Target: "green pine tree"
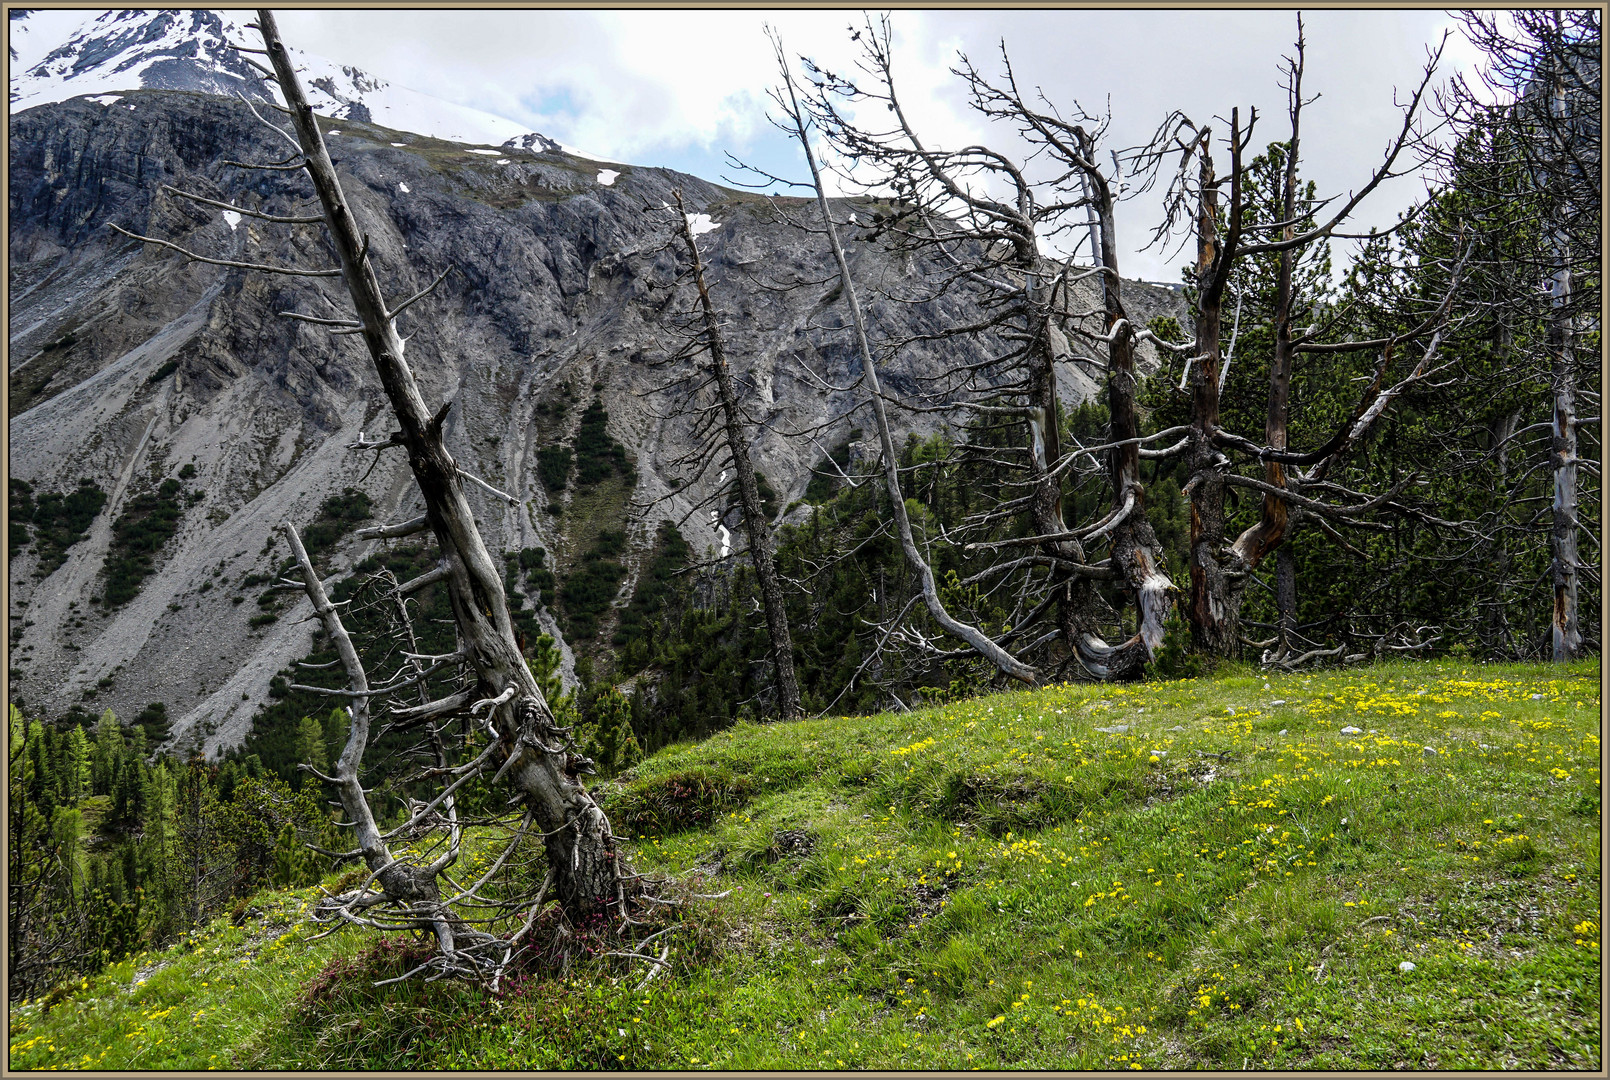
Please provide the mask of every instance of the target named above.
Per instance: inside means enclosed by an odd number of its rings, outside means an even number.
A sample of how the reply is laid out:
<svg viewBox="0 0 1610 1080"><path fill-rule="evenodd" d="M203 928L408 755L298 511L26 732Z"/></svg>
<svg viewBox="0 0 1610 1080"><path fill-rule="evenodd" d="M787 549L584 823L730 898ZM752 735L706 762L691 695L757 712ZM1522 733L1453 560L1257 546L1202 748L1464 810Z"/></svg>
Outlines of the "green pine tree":
<svg viewBox="0 0 1610 1080"><path fill-rule="evenodd" d="M324 726L314 717L303 717L299 724L296 745L297 761L310 765L322 773L329 773Z"/></svg>

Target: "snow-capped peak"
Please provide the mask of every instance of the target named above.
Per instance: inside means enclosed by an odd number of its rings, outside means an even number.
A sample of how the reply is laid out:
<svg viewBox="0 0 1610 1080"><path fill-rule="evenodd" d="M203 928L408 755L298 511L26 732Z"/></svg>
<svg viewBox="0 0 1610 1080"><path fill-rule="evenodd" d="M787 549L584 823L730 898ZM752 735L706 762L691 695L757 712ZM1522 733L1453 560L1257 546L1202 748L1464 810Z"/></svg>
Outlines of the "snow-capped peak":
<svg viewBox="0 0 1610 1080"><path fill-rule="evenodd" d="M10 96L12 114L40 105L82 96L143 89L187 90L261 100L281 100L278 90L228 45L261 46L249 12L198 10L127 10L102 12L40 10L11 12L9 31L12 69ZM514 121L399 86L350 65L341 64L289 46L314 111L336 119L365 122L445 140L522 149L535 153L567 149Z"/></svg>
<svg viewBox="0 0 1610 1080"><path fill-rule="evenodd" d="M257 73L226 45L226 24L220 13L202 10L176 11L117 10L93 15L80 11L78 24L40 17L67 13L37 11L13 15L10 27L13 51L17 53L10 89L12 113L40 104L91 94L147 88L189 90L262 99L268 96Z"/></svg>

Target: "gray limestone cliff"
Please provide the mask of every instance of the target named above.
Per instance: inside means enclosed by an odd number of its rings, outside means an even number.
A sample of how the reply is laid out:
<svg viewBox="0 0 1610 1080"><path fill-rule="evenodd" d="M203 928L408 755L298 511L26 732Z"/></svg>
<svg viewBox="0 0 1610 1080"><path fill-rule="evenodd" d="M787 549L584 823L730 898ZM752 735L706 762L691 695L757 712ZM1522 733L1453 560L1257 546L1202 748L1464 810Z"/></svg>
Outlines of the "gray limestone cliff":
<svg viewBox="0 0 1610 1080"><path fill-rule="evenodd" d="M242 740L274 674L311 646L306 600L254 628L239 582L270 571L285 555L272 528L283 519L305 526L327 496L355 486L372 496L377 522L413 517L418 503L401 455L351 452L344 444L391 430L384 398L360 341L276 313L342 318L346 300L339 279L294 278L197 263L115 233L109 223L230 261L332 267L321 229L229 215L163 193L163 184L277 215L309 213L311 189L299 173L246 171L221 162L275 162L288 152L242 103L198 92L139 90L106 104L86 97L31 109L10 119L10 475L45 491L92 479L109 497L86 537L45 577L32 550L10 562L13 694L53 715L80 701L128 716L150 701L165 701L175 732L215 751ZM662 208L673 188L717 226L702 236L734 363L751 385L755 460L786 503L803 495L812 466L859 421L843 420L859 399L808 379L804 367L841 386L858 374L823 244L780 219L770 201L666 170L582 161L541 142L488 153L347 118L321 122L388 296L406 297L452 266L440 289L399 317L409 360L432 407L451 400L446 441L460 466L521 500L517 508L470 490L491 550L545 547L563 572L599 527L624 528L632 544L623 601L660 520L681 520L709 485L676 491L667 464L690 443L692 421L656 390L669 376L659 362L682 344L668 317L684 300L654 286L675 275ZM137 597L108 614L90 603L120 510L187 464L202 498L187 508ZM635 460L635 489L610 502L550 514L536 451L573 434L582 409L596 395L609 413L609 431ZM917 293L924 267L877 242L853 242L853 267L870 294L872 323L901 336L972 321L973 300L957 290L920 304L876 297ZM982 358L981 346L953 342L904 348L883 375L892 394L908 394L946 367ZM1137 322L1165 313L1187 321L1175 292L1136 284L1125 289ZM1062 387L1069 402L1091 396L1095 384L1067 363ZM705 515L681 526L697 551L719 543ZM334 569L349 567L375 546L349 538L335 551ZM906 414L905 429L930 434L943 422L935 414ZM547 405L568 392L574 404L557 425ZM815 441L789 435L840 419ZM789 199L788 208L809 218L808 203Z"/></svg>

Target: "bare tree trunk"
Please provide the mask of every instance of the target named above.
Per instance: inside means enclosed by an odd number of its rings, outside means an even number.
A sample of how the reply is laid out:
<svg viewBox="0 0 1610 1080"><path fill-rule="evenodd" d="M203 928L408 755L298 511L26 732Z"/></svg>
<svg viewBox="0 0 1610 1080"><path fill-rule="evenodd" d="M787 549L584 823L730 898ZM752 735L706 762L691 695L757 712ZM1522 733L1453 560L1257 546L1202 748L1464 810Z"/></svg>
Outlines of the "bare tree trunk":
<svg viewBox="0 0 1610 1080"><path fill-rule="evenodd" d="M1577 529L1577 444L1573 345L1574 331L1570 302L1572 282L1569 242L1564 229L1555 224L1550 238L1555 268L1549 291L1551 309L1548 328L1553 404L1551 451L1553 474L1552 527L1550 537L1554 599L1551 623L1552 660L1559 663L1576 658L1581 643L1577 599L1578 584ZM1550 116L1563 122L1567 115L1564 81L1557 75L1550 89Z"/></svg>
<svg viewBox="0 0 1610 1080"><path fill-rule="evenodd" d="M977 628L954 618L945 608L939 596L932 569L915 544L899 480L899 463L859 300L842 245L836 229L795 92L792 76L778 43L778 59L789 95L790 118L811 170L818 205L841 278L843 296L848 305L863 366L863 375L877 426L883 462L885 482L903 554L918 577L923 599L932 617L948 633L966 642L1000 671L1017 680L1033 685L1038 681L1035 670L1014 657Z"/></svg>
<svg viewBox="0 0 1610 1080"><path fill-rule="evenodd" d="M761 593L776 676L779 713L783 720L796 719L803 715L792 655L792 645L782 590L775 570L772 533L763 510L735 392L719 325L706 285L701 257L687 218L680 191L674 191L680 233L691 258L705 329L705 338L723 415L726 440L735 471L750 555Z"/></svg>
<svg viewBox="0 0 1610 1080"><path fill-rule="evenodd" d="M1209 147L1211 130L1200 135L1199 193L1196 225L1198 301L1194 339L1194 365L1191 378L1192 416L1187 493L1190 500L1190 560L1191 590L1186 612L1195 648L1214 656L1231 657L1239 651L1239 604L1233 596L1234 586L1219 556L1225 537L1223 465L1227 464L1212 439L1220 425L1220 353L1222 305L1236 237L1234 225L1223 247L1219 235L1217 183ZM1232 120L1232 140L1239 138L1237 118ZM1232 197L1232 215L1239 214L1238 200ZM1232 182L1239 182L1239 170L1233 167Z"/></svg>
<svg viewBox="0 0 1610 1080"><path fill-rule="evenodd" d="M1552 660L1562 662L1576 658L1581 645L1578 607L1577 496L1577 443L1572 319L1568 307L1571 273L1564 254L1559 253L1551 286L1551 309L1547 341L1551 356L1551 389L1553 397L1551 451L1553 478L1552 523L1550 542L1554 598L1551 623ZM1564 246L1560 237L1556 237L1557 251Z"/></svg>
<svg viewBox="0 0 1610 1080"><path fill-rule="evenodd" d="M1292 328L1293 278L1297 251L1288 247L1279 252L1274 319L1275 338L1266 411L1265 445L1280 452L1288 446L1290 385L1294 355ZM1288 523L1288 506L1284 498L1265 492L1260 520L1241 534L1232 546L1233 558L1249 572L1285 540ZM1293 73L1292 137L1288 146L1280 219L1286 223L1281 240L1290 241L1295 237L1296 183L1303 56L1301 35L1299 31L1299 47ZM1278 489L1286 487L1285 466L1275 459L1265 460L1265 484Z"/></svg>
<svg viewBox="0 0 1610 1080"><path fill-rule="evenodd" d="M367 676L356 650L334 608L294 527L287 521L281 526L301 571L306 592L331 639L349 679L349 687L353 692L347 741L337 761L333 779L338 798L358 842L358 850L388 899L407 903L420 902L433 905L441 898L434 874L423 872L419 867L395 859L382 838L358 776L368 739L370 717ZM453 952L451 932L442 940L445 953Z"/></svg>
<svg viewBox="0 0 1610 1080"><path fill-rule="evenodd" d="M1289 539L1276 552L1276 582L1277 634L1276 655L1284 657L1295 655L1298 650L1293 639L1296 623L1296 576L1294 551Z"/></svg>
<svg viewBox="0 0 1610 1080"><path fill-rule="evenodd" d="M448 405L432 416L403 358L403 346L367 255L367 243L349 206L270 10L259 10L259 26L323 212L369 352L401 429L395 438L405 447L425 504L425 515L442 551L451 607L463 649L484 700L495 703L489 723L510 763L506 771L541 827L558 897L572 920L591 918L618 902L622 892L617 850L607 819L577 776L578 759L549 743L558 733L548 706L521 655L512 630L501 579L477 529L456 466L442 442L441 427Z"/></svg>
<svg viewBox="0 0 1610 1080"><path fill-rule="evenodd" d="M1135 596L1138 618L1136 639L1117 648L1109 663L1114 678L1137 678L1163 641L1163 622L1177 590L1162 568L1161 546L1145 513L1145 495L1139 472L1139 424L1136 410L1135 331L1122 305L1111 196L1104 183L1096 179L1101 201L1106 332L1110 337L1108 370L1109 442L1116 444L1110 452L1109 475L1120 517L1112 532L1112 561Z"/></svg>
<svg viewBox="0 0 1610 1080"><path fill-rule="evenodd" d="M1026 396L1028 404L1028 467L1033 486L1029 512L1037 534L1051 538L1040 542L1043 551L1057 561L1052 570L1051 592L1055 595L1058 625L1074 659L1095 678L1115 677L1114 665L1123 670L1117 675L1124 678L1136 672L1133 653L1122 653L1099 638L1093 616L1096 603L1093 579L1068 570L1067 563L1086 564L1087 556L1083 544L1069 533L1064 508L1062 475L1055 469L1063 455L1055 365L1056 351L1049 338L1056 331L1048 317L1031 330L1035 339L1027 361L1029 375ZM1025 288L1031 293L1028 312L1046 310L1052 305L1036 303L1032 295L1039 275L1027 268ZM1030 250L1021 261L1033 265L1038 254ZM1100 228L1091 229L1099 242Z"/></svg>

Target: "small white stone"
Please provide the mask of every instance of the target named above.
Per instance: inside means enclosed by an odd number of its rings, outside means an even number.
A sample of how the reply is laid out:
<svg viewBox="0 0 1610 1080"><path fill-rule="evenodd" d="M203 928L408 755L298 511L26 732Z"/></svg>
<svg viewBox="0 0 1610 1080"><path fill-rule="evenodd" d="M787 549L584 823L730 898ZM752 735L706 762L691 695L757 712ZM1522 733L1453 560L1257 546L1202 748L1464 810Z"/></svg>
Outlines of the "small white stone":
<svg viewBox="0 0 1610 1080"><path fill-rule="evenodd" d="M1362 733L1361 729L1353 726L1342 728L1340 732L1342 734L1360 734Z"/></svg>
<svg viewBox="0 0 1610 1080"><path fill-rule="evenodd" d="M1405 973L1410 972L1416 969L1416 965L1410 961L1404 961L1399 964L1398 969L1401 972Z"/></svg>
<svg viewBox="0 0 1610 1080"><path fill-rule="evenodd" d="M1235 711L1235 706L1226 706L1226 713L1230 715L1234 715Z"/></svg>
<svg viewBox="0 0 1610 1080"><path fill-rule="evenodd" d="M1422 750L1423 756L1429 757L1433 757L1437 756L1439 752L1434 747L1426 746Z"/></svg>
<svg viewBox="0 0 1610 1080"><path fill-rule="evenodd" d="M1270 706L1277 706L1282 705L1286 703L1286 699L1275 699L1270 702Z"/></svg>
<svg viewBox="0 0 1610 1080"><path fill-rule="evenodd" d="M1534 693L1530 695L1530 699L1534 701L1542 700L1543 696L1541 693Z"/></svg>
<svg viewBox="0 0 1610 1080"><path fill-rule="evenodd" d="M1289 733L1288 729L1282 729L1277 733L1281 736L1285 736Z"/></svg>

